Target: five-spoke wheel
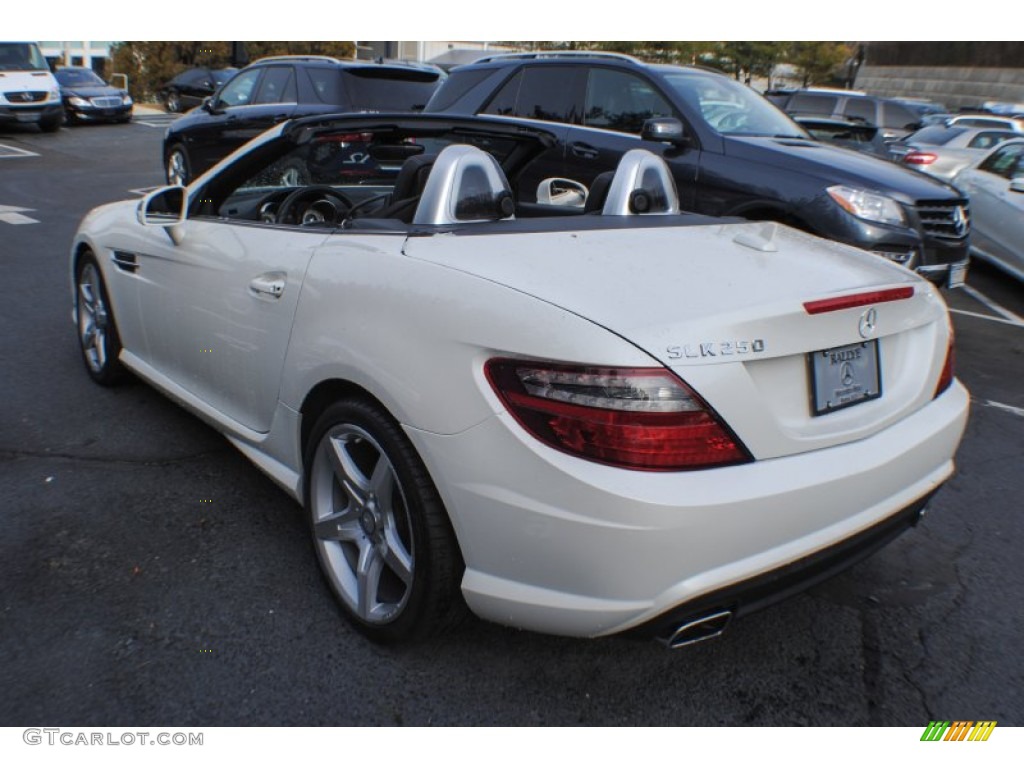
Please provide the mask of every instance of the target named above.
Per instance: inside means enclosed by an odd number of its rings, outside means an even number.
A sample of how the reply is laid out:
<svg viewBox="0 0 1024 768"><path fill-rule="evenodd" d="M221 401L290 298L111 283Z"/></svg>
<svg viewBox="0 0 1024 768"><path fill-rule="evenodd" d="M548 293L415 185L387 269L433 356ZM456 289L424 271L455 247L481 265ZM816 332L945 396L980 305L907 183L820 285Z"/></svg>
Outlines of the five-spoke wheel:
<svg viewBox="0 0 1024 768"><path fill-rule="evenodd" d="M77 298L76 309L80 346L86 367L91 377L100 384L108 385L114 383L121 377L123 370L118 359L121 348L120 340L99 267L90 252L82 257L77 270L76 285Z"/></svg>
<svg viewBox="0 0 1024 768"><path fill-rule="evenodd" d="M404 640L430 635L461 617L463 610L459 588L463 567L445 511L420 459L395 421L377 406L363 400L343 400L327 409L318 422L308 447L306 499L315 548L326 579L348 617L361 632L378 641Z"/></svg>

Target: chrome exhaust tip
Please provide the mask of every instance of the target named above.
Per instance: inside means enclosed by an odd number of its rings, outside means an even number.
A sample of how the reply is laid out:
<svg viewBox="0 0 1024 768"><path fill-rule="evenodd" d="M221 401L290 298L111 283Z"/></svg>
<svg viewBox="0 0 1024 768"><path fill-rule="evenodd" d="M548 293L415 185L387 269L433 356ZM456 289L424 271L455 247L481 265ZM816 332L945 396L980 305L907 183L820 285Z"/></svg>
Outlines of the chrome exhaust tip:
<svg viewBox="0 0 1024 768"><path fill-rule="evenodd" d="M724 610L709 614L680 625L669 637L660 639L671 649L677 649L719 636L723 633L733 615L732 610Z"/></svg>

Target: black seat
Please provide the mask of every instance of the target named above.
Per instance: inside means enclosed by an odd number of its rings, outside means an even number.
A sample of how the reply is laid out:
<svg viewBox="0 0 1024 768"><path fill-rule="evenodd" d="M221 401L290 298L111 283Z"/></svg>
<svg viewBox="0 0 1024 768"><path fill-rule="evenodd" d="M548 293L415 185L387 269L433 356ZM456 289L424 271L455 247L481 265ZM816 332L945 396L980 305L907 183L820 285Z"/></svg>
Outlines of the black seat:
<svg viewBox="0 0 1024 768"><path fill-rule="evenodd" d="M437 158L437 154L423 154L411 157L405 160L396 178L389 202L384 208L372 214L374 218L398 219L406 223L410 222L433 165Z"/></svg>
<svg viewBox="0 0 1024 768"><path fill-rule="evenodd" d="M595 177L591 185L584 207L584 213L600 213L603 208L605 202L613 179L615 175L615 171L606 171Z"/></svg>

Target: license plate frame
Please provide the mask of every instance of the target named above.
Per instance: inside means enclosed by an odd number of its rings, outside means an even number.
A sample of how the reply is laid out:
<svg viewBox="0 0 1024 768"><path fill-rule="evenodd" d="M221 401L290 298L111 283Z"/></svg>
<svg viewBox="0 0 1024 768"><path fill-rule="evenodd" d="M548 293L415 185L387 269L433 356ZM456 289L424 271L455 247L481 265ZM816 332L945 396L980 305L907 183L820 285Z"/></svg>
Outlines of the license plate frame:
<svg viewBox="0 0 1024 768"><path fill-rule="evenodd" d="M811 405L812 415L817 417L880 398L882 394L881 377L881 362L878 339L874 339L813 352L808 355L808 360L811 388Z"/></svg>

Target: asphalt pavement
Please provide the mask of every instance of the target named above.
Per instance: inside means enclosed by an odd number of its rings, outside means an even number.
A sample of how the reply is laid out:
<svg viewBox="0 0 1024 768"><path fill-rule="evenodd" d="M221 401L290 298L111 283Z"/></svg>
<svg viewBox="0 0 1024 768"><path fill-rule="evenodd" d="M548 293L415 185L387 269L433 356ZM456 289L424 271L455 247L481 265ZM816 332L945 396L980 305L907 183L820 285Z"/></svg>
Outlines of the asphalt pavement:
<svg viewBox="0 0 1024 768"><path fill-rule="evenodd" d="M1024 529L1024 287L990 269L974 268L969 289L948 294L957 336L957 372L973 394L971 419L958 458L958 472L936 498L923 522L871 558L802 595L735 622L721 638L672 653L654 642L623 639L578 640L543 636L472 620L451 636L413 647L384 649L362 639L344 623L319 575L300 509L214 431L141 382L106 390L93 384L84 371L70 317L68 250L78 221L90 208L161 184L160 142L168 117L148 114L127 125L68 127L53 135L0 128L0 256L5 294L0 304L0 520L0 725L840 725L925 726L931 720L996 720L1002 725L1024 725L1024 661L1017 651L1024 633L1024 567L1020 554Z"/></svg>

